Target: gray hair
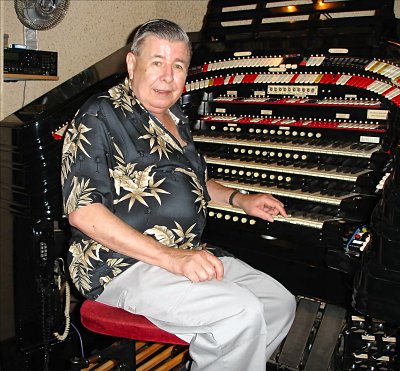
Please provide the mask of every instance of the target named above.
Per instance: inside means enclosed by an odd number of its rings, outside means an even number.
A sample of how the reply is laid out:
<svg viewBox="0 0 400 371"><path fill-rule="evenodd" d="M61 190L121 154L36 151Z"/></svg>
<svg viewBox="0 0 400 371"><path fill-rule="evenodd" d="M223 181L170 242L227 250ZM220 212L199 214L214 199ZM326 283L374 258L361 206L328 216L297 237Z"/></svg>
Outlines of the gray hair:
<svg viewBox="0 0 400 371"><path fill-rule="evenodd" d="M173 22L163 19L155 19L147 22L140 26L136 32L132 43L131 50L133 54L138 55L140 54L143 43L148 36L154 36L166 40L173 42L178 41L186 42L188 50L189 58L191 57L191 44L189 38L187 34L180 26Z"/></svg>

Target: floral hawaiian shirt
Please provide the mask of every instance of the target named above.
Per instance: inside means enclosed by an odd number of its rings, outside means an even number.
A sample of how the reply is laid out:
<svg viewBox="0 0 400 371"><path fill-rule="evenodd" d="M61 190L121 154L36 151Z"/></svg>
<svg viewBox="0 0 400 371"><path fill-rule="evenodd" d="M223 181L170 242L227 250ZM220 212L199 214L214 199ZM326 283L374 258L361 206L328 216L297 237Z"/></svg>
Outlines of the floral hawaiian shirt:
<svg viewBox="0 0 400 371"><path fill-rule="evenodd" d="M67 215L76 209L92 203L102 203L114 213L136 229L147 235L172 248L189 249L203 249L201 237L206 221L206 205L210 198L206 186L206 165L202 156L196 151L190 132L188 120L177 105L171 108L170 113L176 122L180 135L187 144L184 148L135 98L126 81L90 99L77 113L67 129L64 140L62 162L63 211ZM68 263L71 277L78 290L85 296L91 299L97 298L107 283L133 265L137 260L115 252L92 239L75 228L70 228L72 232L68 256Z"/></svg>

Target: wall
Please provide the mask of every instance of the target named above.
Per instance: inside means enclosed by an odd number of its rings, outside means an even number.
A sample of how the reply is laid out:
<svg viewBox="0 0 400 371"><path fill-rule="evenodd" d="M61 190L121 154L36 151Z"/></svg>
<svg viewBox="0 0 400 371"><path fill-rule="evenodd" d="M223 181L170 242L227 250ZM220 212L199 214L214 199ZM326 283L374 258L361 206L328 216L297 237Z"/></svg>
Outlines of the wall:
<svg viewBox="0 0 400 371"><path fill-rule="evenodd" d="M23 43L23 26L18 19L14 10L14 2L9 0L0 0L0 68L0 120L73 76L88 67L125 45L130 34L136 26L152 18L166 18L177 22L188 32L200 30L207 6L208 0L187 1L145 0L141 1L131 0L70 0L70 6L66 15L62 22L50 30L38 31L38 42L40 50L58 51L58 67L59 81L49 81L3 82L3 49L2 45L4 32L10 35L9 43Z"/></svg>

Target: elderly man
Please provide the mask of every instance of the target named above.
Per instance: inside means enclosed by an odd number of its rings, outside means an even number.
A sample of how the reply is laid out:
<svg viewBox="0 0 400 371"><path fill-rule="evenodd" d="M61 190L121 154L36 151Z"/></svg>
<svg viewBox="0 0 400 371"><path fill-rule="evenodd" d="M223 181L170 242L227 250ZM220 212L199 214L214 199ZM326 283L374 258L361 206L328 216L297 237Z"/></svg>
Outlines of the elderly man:
<svg viewBox="0 0 400 371"><path fill-rule="evenodd" d="M128 77L124 82L90 99L85 103L69 126L64 140L62 174L64 208L72 229L68 261L71 277L78 290L87 298L143 315L161 328L175 334L190 343L190 353L193 360L192 370L262 371L266 369L266 361L288 332L294 317L295 298L279 283L264 273L256 270L217 247L204 245L201 239L206 220L206 208L209 200L242 208L246 213L270 221L278 214L286 216L282 202L267 194L242 194L207 178L205 161L195 148L187 119L176 103L183 91L191 54L190 43L186 33L175 23L165 20L152 20L141 26L136 33L131 49L126 58Z"/></svg>

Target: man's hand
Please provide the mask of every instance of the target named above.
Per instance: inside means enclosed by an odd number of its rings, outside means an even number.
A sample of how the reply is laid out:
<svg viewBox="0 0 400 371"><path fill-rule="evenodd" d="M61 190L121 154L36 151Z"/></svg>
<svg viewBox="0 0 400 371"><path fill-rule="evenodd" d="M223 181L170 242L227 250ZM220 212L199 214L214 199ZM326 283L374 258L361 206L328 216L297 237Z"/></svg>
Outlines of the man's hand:
<svg viewBox="0 0 400 371"><path fill-rule="evenodd" d="M170 249L170 258L166 269L172 273L183 275L193 282L200 282L214 279L221 280L224 274L224 269L221 260L216 257L206 250L192 250Z"/></svg>
<svg viewBox="0 0 400 371"><path fill-rule="evenodd" d="M274 221L274 217L280 214L284 217L288 217L284 207L283 203L271 195L269 194L255 194L245 195L238 193L235 197L235 204L242 208L246 213L246 214L258 217L268 221L273 222Z"/></svg>

